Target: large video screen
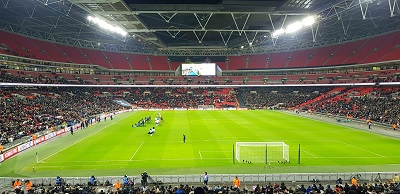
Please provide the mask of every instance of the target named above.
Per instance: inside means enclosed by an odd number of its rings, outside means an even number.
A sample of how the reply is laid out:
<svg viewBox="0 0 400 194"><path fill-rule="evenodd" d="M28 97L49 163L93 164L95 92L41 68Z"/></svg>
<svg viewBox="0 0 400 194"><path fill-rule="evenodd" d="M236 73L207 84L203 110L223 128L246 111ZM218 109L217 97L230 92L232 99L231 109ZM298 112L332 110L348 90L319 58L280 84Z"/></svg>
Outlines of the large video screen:
<svg viewBox="0 0 400 194"><path fill-rule="evenodd" d="M182 64L182 75L187 76L215 76L216 74L216 64L214 63L203 63L199 64Z"/></svg>

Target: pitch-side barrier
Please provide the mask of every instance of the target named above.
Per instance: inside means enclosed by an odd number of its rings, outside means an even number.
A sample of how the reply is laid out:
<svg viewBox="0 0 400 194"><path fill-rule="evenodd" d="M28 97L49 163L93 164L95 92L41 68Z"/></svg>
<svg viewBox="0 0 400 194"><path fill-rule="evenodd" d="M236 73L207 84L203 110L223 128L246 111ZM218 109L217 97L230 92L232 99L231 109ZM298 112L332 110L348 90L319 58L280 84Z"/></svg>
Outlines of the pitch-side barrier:
<svg viewBox="0 0 400 194"><path fill-rule="evenodd" d="M296 182L310 182L310 184L315 181L322 182L330 182L335 183L340 177L343 181L343 183L350 183L351 177L356 177L360 183L369 182L386 182L391 181L394 175L399 173L397 172L356 172L352 173L303 173L281 174L209 174L209 185L226 185L230 186L233 180L237 175L243 185L252 186L258 183L265 184L279 182L277 183L283 182L296 184ZM153 181L149 181L149 184L177 185L182 184L201 184L203 181L203 175L149 175ZM7 177L0 177L0 185L11 185L12 181L16 180L16 178L23 179L31 181L34 185L55 185L55 177L45 177L27 178L15 177L11 178ZM87 185L90 177L62 177L66 184L75 185ZM118 180L119 182L123 182L123 176L103 176L99 177L96 177L99 185L103 185L107 180L112 184ZM137 186L141 184L141 176L128 176L133 182Z"/></svg>

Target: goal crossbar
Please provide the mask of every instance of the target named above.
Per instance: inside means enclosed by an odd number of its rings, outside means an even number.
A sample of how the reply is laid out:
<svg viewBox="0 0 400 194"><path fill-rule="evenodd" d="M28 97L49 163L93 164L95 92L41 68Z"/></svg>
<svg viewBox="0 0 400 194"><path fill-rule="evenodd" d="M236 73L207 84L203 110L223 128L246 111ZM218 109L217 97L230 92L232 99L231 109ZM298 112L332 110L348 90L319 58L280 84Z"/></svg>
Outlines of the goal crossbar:
<svg viewBox="0 0 400 194"><path fill-rule="evenodd" d="M236 160L240 162L263 163L279 162L280 161L284 162L289 161L289 146L283 142L236 142L236 146L235 156Z"/></svg>

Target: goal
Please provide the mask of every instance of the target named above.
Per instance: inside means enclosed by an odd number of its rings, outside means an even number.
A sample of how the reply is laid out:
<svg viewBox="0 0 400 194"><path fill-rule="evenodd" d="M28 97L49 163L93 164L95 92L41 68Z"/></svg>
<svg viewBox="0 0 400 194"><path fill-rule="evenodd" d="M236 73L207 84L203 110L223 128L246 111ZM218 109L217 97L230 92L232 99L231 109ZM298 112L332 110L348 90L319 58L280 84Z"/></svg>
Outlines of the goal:
<svg viewBox="0 0 400 194"><path fill-rule="evenodd" d="M284 162L289 162L289 146L283 142L236 142L236 151L235 155L236 159L240 162L263 163L267 164L271 163Z"/></svg>

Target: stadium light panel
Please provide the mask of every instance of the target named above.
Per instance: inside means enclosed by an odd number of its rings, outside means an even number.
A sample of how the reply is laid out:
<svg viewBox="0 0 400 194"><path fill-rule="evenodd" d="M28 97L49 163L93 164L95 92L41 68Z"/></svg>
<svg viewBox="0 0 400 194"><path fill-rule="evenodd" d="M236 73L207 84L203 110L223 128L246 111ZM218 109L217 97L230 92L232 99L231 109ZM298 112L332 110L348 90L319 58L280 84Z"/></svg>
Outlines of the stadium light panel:
<svg viewBox="0 0 400 194"><path fill-rule="evenodd" d="M119 27L114 26L101 19L96 17L88 16L87 19L91 22L92 22L97 25L101 28L102 28L109 31L120 34L124 36L126 36L128 33L126 31Z"/></svg>
<svg viewBox="0 0 400 194"><path fill-rule="evenodd" d="M285 28L287 29L279 29L275 31L271 34L272 38L276 38L286 33L293 33L299 30L304 27L310 26L316 22L316 17L314 16L309 16L299 21L290 24Z"/></svg>
<svg viewBox="0 0 400 194"><path fill-rule="evenodd" d="M292 33L297 31L303 27L303 24L302 23L298 21L299 22L295 22L287 26L286 30L284 31L287 33Z"/></svg>
<svg viewBox="0 0 400 194"><path fill-rule="evenodd" d="M285 33L285 30L283 29L279 29L277 30L272 33L272 37L275 38Z"/></svg>
<svg viewBox="0 0 400 194"><path fill-rule="evenodd" d="M302 20L302 25L305 26L310 26L315 23L315 17L313 16L309 16L305 18Z"/></svg>

